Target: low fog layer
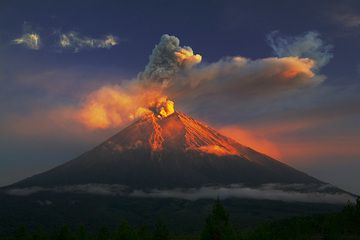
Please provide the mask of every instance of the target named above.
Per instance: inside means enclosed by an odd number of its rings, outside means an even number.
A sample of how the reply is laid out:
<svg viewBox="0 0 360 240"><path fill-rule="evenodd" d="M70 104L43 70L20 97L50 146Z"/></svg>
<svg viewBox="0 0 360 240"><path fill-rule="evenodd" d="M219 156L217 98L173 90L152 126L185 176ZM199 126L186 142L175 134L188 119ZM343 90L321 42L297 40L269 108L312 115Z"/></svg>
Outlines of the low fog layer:
<svg viewBox="0 0 360 240"><path fill-rule="evenodd" d="M85 184L83 185L73 185L45 188L36 186L27 188L14 188L6 190L6 194L18 196L27 196L42 192L65 193L91 194L102 195L111 195L134 197L169 198L173 198L184 199L194 201L200 199L223 199L232 198L255 199L277 200L289 202L300 202L329 203L344 204L348 202L355 202L355 197L349 194L333 192L334 187L328 184L318 185L313 184L309 185L301 184L265 184L256 188L248 187L237 184L224 187L210 186L206 186L199 188L191 188L183 189L179 188L171 189L161 189L142 190L130 189L126 186L117 184Z"/></svg>

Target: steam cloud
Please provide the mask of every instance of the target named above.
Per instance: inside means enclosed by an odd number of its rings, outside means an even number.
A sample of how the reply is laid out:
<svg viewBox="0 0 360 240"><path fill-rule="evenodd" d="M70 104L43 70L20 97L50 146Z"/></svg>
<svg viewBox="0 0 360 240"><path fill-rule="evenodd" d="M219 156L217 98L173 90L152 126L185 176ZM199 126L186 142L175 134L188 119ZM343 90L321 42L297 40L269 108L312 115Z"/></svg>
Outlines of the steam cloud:
<svg viewBox="0 0 360 240"><path fill-rule="evenodd" d="M103 38L93 38L85 36L83 36L76 32L72 31L71 32L65 33L60 34L59 42L59 46L62 48L66 49L70 49L76 52L80 51L81 49L94 48L104 48L108 49L118 44L118 38L112 35L108 35Z"/></svg>
<svg viewBox="0 0 360 240"><path fill-rule="evenodd" d="M14 39L13 42L13 43L23 45L28 48L34 50L38 50L40 49L41 41L39 34L35 33L25 33L19 38Z"/></svg>
<svg viewBox="0 0 360 240"><path fill-rule="evenodd" d="M159 116L167 116L174 111L173 99L184 106L201 107L202 102L217 105L213 102L215 98L224 99L224 105L232 105L241 98L281 94L301 88L316 86L324 80L325 76L316 74L314 70L327 63L331 57L329 45L325 45L317 33L311 32L303 36L289 39L277 38L273 34L269 37L271 45L281 57L274 57L252 60L239 56L225 58L211 64L199 64L203 58L198 54L194 54L192 48L186 46L181 48L179 38L165 34L161 37L160 41L153 50L148 63L143 72L139 73L136 79L114 86L106 86L91 93L82 104L80 121L90 128L101 128L118 127L125 123L150 111ZM164 100L164 96L169 96L172 98Z"/></svg>
<svg viewBox="0 0 360 240"><path fill-rule="evenodd" d="M72 31L65 33L57 32L55 40L51 38L47 40L55 43L57 48L68 49L77 52L84 49L94 49L96 48L109 49L115 46L119 43L118 37L111 35L107 35L102 38L95 38L83 35L78 32ZM39 33L30 30L32 27L25 24L24 28L26 29L24 34L20 37L11 41L15 44L22 45L30 49L34 50L38 50L45 45L41 43L42 38Z"/></svg>
<svg viewBox="0 0 360 240"><path fill-rule="evenodd" d="M333 56L330 52L333 48L331 45L327 44L320 38L320 34L317 32L308 32L303 35L293 37L285 36L281 35L278 31L274 31L267 36L268 43L272 48L275 54L280 57L296 56L300 57L309 58L315 60L316 67L319 69L327 64Z"/></svg>
<svg viewBox="0 0 360 240"><path fill-rule="evenodd" d="M240 185L232 185L225 187L209 186L197 188L181 189L167 189L163 190L155 189L145 191L143 190L129 189L127 186L115 184L111 185L107 184L85 184L83 185L76 185L62 186L47 188L38 187L20 188L9 189L6 193L10 195L22 196L26 196L42 192L69 193L83 193L101 195L113 195L135 197L168 198L173 198L184 199L193 201L201 199L214 199L219 198L224 199L231 198L254 199L280 200L290 202L314 202L344 204L350 201L355 203L355 197L345 193L331 193L332 185L326 185L282 184L266 184L256 188L252 188Z"/></svg>
<svg viewBox="0 0 360 240"><path fill-rule="evenodd" d="M340 24L341 27L346 27L351 29L355 29L359 27L360 27L360 16L359 14L354 12L349 9L343 9L343 11L337 12L333 14L333 20ZM344 11L345 10L347 11Z"/></svg>

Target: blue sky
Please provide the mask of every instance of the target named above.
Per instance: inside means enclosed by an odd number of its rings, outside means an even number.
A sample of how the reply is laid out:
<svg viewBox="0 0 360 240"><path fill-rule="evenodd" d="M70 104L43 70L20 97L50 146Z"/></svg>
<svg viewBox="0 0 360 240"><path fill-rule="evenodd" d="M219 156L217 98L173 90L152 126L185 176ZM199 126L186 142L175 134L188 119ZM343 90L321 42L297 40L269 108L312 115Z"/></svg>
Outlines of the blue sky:
<svg viewBox="0 0 360 240"><path fill-rule="evenodd" d="M227 57L242 56L252 60L277 57L267 38L275 30L287 41L297 37L303 38L308 32L316 32L323 46L331 46L329 53L332 57L326 65L314 70L315 75L325 77L322 82L308 88L296 86L296 90L285 94L275 91L270 84L266 89L271 89L271 97L251 94L254 88L259 89L259 85L246 85L246 91L240 87L234 94L244 96L228 99L228 92L217 93L215 100L205 96L201 98L191 98L193 102L182 99L179 103L180 109L226 132L236 128L241 136L239 141L249 141L266 152L266 147L275 148L279 159L321 179L359 194L360 151L356 149L360 142L360 99L358 92L360 88L360 4L355 1L144 1L10 1L2 0L0 5L0 109L2 113L0 117L0 185L5 185L69 160L118 131L122 127L99 130L72 129L69 123L59 123L50 113L55 109L79 105L87 94L108 84L119 84L126 80L132 81L147 64L152 50L164 33L179 37L181 46L189 46L202 57L201 67L206 67ZM35 33L41 38L37 50L16 40ZM76 36L78 47L62 47L58 44L63 33L66 37ZM107 36L113 36L117 44L107 46L101 45ZM83 40L91 40L92 44L86 44Z"/></svg>

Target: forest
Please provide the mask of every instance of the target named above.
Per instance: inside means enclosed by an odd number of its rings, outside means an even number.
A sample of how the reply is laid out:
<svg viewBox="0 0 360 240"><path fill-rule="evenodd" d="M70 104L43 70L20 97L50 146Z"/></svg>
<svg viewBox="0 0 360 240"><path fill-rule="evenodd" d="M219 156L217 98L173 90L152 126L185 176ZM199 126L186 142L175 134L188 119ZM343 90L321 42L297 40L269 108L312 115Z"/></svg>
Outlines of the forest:
<svg viewBox="0 0 360 240"><path fill-rule="evenodd" d="M164 219L159 219L155 225L151 227L145 226L136 227L132 226L125 221L121 222L117 228L111 229L105 226L101 226L97 229L86 229L85 225L74 229L71 226L63 225L54 230L47 230L40 226L35 229L29 229L25 226L19 226L12 234L0 235L0 240L191 240L252 240L313 239L360 239L360 198L358 198L355 204L348 203L340 212L293 218L267 222L252 228L242 229L236 229L231 222L229 213L228 213L219 199L215 201L203 227L198 234L180 236L172 234L169 230Z"/></svg>

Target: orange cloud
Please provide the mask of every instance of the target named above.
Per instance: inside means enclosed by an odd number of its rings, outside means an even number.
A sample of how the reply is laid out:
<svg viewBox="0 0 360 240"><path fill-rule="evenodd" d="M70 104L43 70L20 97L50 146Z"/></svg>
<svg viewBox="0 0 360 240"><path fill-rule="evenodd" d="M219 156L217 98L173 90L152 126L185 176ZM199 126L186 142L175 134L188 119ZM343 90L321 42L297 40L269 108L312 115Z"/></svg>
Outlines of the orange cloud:
<svg viewBox="0 0 360 240"><path fill-rule="evenodd" d="M360 142L360 136L344 136L342 137L337 137L331 138L325 137L304 139L292 140L286 139L281 139L276 142L277 146L278 146L282 149L284 161L299 162L303 163L308 161L312 161L312 159L317 159L327 157L331 159L338 156L339 160L344 156L348 157L353 156L357 159L360 155L360 149L356 143Z"/></svg>
<svg viewBox="0 0 360 240"><path fill-rule="evenodd" d="M307 58L287 57L285 58L281 58L282 61L286 64L286 68L284 69L280 72L280 76L281 76L286 79L292 79L302 75L304 75L309 78L313 78L315 74L313 73L311 69L315 66L315 61Z"/></svg>
<svg viewBox="0 0 360 240"><path fill-rule="evenodd" d="M333 159L337 157L341 159L345 157L351 157L358 158L360 155L360 149L357 143L360 142L360 138L356 134L331 132L325 136L320 134L301 135L302 132L309 132L313 129L320 131L328 126L328 122L334 124L334 119L315 117L301 117L294 119L286 119L286 120L254 122L246 124L226 126L219 129L221 133L230 137L238 141L242 144L252 148L284 162L291 164L299 165L308 164L315 159L322 159L326 158Z"/></svg>
<svg viewBox="0 0 360 240"><path fill-rule="evenodd" d="M190 48L182 48L174 53L177 58L177 61L182 65L186 67L191 67L196 64L200 63L202 59L202 56L198 54L194 54L192 49Z"/></svg>
<svg viewBox="0 0 360 240"><path fill-rule="evenodd" d="M229 126L221 128L218 131L225 135L238 141L238 142L255 150L263 153L274 158L278 159L282 157L282 154L278 146L269 140L264 136L258 133L249 131L245 129L235 126Z"/></svg>
<svg viewBox="0 0 360 240"><path fill-rule="evenodd" d="M136 81L130 84L122 86L105 86L90 93L85 99L81 105L77 110L76 119L90 129L104 129L118 127L122 126L137 118L138 118L145 114L152 112L159 117L165 117L171 114L175 111L173 102L163 95L161 89L149 88L145 89Z"/></svg>
<svg viewBox="0 0 360 240"><path fill-rule="evenodd" d="M87 96L85 101L79 113L79 120L83 123L89 128L100 128L104 129L106 128L119 126L125 121L131 119L132 115L136 110L136 104L131 96L118 87L105 86L91 93Z"/></svg>

